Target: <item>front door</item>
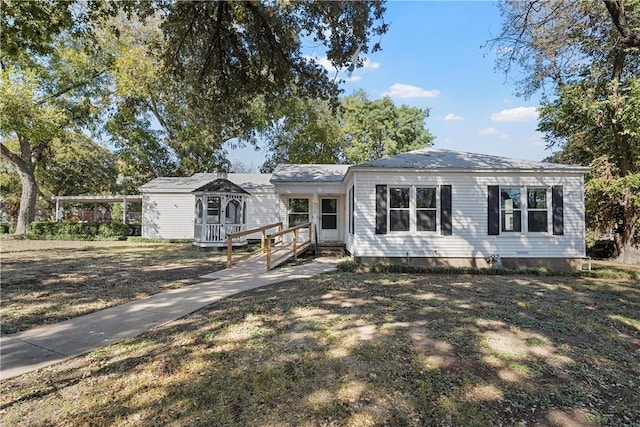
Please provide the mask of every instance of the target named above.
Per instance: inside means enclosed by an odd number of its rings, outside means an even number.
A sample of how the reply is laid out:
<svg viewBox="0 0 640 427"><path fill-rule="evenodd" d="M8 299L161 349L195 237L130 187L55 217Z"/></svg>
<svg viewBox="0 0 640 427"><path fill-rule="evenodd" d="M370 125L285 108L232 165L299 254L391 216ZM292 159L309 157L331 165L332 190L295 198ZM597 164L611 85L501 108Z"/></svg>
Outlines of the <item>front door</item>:
<svg viewBox="0 0 640 427"><path fill-rule="evenodd" d="M320 227L319 240L323 242L330 241L339 241L338 216L338 198L334 197L324 197L320 199L320 205L321 209L320 216Z"/></svg>

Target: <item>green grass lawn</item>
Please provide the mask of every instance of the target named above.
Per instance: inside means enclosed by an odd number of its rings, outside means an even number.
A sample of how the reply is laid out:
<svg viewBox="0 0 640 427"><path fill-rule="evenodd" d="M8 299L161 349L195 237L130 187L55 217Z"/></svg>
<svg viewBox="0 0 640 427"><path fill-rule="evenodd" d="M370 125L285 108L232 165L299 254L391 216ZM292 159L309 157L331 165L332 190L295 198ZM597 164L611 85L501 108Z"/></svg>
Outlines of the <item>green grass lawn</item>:
<svg viewBox="0 0 640 427"><path fill-rule="evenodd" d="M2 319L1 332L5 335L47 324L55 323L168 290L201 282L199 277L223 268L226 263L226 254L218 251L204 252L189 244L106 241L1 240L2 292L0 311Z"/></svg>
<svg viewBox="0 0 640 427"><path fill-rule="evenodd" d="M0 425L332 426L531 425L640 425L640 287L637 268L629 267L628 273L608 274L616 278L333 273L306 280L295 280L236 295L156 330L58 365L0 383Z"/></svg>

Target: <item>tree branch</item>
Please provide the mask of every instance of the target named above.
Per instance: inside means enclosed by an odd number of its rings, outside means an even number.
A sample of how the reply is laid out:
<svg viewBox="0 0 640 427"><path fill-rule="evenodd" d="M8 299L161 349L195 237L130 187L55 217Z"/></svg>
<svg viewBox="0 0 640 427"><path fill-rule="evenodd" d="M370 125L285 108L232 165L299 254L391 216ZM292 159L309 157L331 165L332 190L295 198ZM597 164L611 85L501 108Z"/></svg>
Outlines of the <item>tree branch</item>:
<svg viewBox="0 0 640 427"><path fill-rule="evenodd" d="M631 48L640 48L640 34L632 32L627 23L623 0L603 0L604 3L612 19L614 24L622 37L621 41L624 46Z"/></svg>
<svg viewBox="0 0 640 427"><path fill-rule="evenodd" d="M170 140L175 140L175 136L171 128L168 124L165 119L160 113L157 103L155 99L151 93L151 88L147 87L148 92L150 93L148 105L154 116L158 121L160 125L167 134Z"/></svg>
<svg viewBox="0 0 640 427"><path fill-rule="evenodd" d="M4 143L0 143L0 155L8 160L9 162L15 169L20 170L27 169L27 165L25 161L18 155L12 152L6 147ZM21 139L23 137L18 137Z"/></svg>
<svg viewBox="0 0 640 427"><path fill-rule="evenodd" d="M54 99L67 93L75 89L83 86L89 83L101 75L107 72L109 70L105 69L95 73L89 78L76 83L59 91L40 100L36 105L40 105L44 104L47 100Z"/></svg>

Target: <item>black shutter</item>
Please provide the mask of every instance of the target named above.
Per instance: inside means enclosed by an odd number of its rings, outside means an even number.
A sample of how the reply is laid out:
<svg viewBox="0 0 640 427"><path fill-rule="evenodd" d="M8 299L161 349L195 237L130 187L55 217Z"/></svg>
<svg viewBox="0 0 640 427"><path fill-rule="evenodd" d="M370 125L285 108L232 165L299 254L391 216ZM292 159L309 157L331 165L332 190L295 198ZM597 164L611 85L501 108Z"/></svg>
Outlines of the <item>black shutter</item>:
<svg viewBox="0 0 640 427"><path fill-rule="evenodd" d="M387 234L387 185L376 185L376 234Z"/></svg>
<svg viewBox="0 0 640 427"><path fill-rule="evenodd" d="M441 204L441 235L452 235L452 189L451 185L442 185L441 188L440 202Z"/></svg>
<svg viewBox="0 0 640 427"><path fill-rule="evenodd" d="M564 235L563 224L563 186L552 186L552 219L553 235Z"/></svg>
<svg viewBox="0 0 640 427"><path fill-rule="evenodd" d="M488 186L488 235L500 235L500 195L499 186Z"/></svg>

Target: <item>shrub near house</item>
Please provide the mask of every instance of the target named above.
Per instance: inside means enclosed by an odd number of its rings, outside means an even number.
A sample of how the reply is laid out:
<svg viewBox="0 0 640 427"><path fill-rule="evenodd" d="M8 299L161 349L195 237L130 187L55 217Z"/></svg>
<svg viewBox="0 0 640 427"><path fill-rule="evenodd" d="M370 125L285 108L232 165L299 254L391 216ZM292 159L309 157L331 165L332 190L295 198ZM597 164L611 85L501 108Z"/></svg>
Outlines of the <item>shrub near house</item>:
<svg viewBox="0 0 640 427"><path fill-rule="evenodd" d="M37 221L30 224L27 234L31 237L37 238L58 239L100 240L104 239L125 240L129 232L129 228L127 224L115 223L106 223L88 222L84 223L68 222Z"/></svg>

